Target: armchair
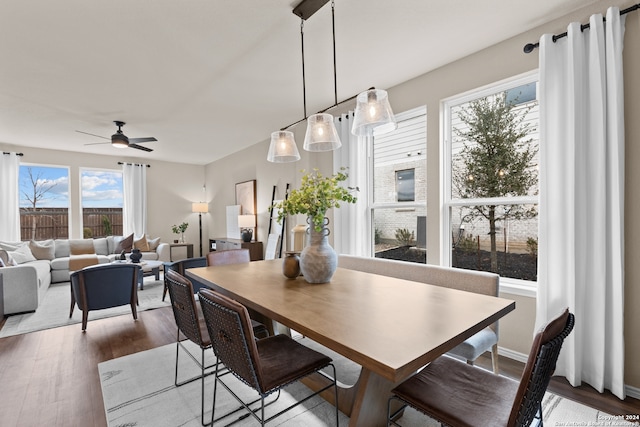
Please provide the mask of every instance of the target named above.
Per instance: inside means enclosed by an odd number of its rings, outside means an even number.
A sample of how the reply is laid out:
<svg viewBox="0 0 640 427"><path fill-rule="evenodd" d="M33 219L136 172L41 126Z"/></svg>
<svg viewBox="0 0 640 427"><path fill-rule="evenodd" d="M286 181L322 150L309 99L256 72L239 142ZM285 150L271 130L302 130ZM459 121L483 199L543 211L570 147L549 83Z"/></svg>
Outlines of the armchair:
<svg viewBox="0 0 640 427"><path fill-rule="evenodd" d="M76 303L82 312L82 332L86 331L89 310L97 310L130 304L133 317L137 321L137 312L136 308L137 300L138 274L141 274L139 265L131 264L102 264L84 268L71 274L72 303L69 317L72 316Z"/></svg>

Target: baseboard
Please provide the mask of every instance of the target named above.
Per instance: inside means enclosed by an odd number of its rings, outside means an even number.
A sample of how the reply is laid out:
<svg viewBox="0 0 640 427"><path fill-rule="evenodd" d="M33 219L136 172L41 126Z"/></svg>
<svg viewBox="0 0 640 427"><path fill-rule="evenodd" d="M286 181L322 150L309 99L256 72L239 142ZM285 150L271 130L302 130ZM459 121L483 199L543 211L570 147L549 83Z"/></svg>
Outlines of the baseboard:
<svg viewBox="0 0 640 427"><path fill-rule="evenodd" d="M631 397L636 399L640 399L640 388L625 385L625 389L626 395L627 397Z"/></svg>
<svg viewBox="0 0 640 427"><path fill-rule="evenodd" d="M527 363L528 355L521 353L505 348L499 346L498 350L498 354L505 357L523 363ZM640 388L625 385L625 390L626 396L631 398L640 399Z"/></svg>
<svg viewBox="0 0 640 427"><path fill-rule="evenodd" d="M503 356L516 361L526 364L528 358L528 354L519 353L509 349L502 347L498 346L498 355Z"/></svg>

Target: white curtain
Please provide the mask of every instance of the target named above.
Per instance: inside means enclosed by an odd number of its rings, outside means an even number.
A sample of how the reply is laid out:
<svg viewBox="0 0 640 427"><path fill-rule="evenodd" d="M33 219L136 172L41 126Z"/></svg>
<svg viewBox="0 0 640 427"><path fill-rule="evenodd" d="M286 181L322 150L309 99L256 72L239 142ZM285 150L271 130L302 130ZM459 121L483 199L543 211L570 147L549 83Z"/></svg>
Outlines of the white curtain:
<svg viewBox="0 0 640 427"><path fill-rule="evenodd" d="M350 132L353 118L353 111L335 118L336 128L342 144L341 148L333 152L333 164L334 172L339 171L341 167L346 167L349 177L346 183L349 187L357 187L361 190L356 192L357 202L353 204L345 203L338 209L334 209L334 249L340 254L345 254L365 256L371 256L371 220L368 208L368 148L371 144L371 139L366 137L357 137Z"/></svg>
<svg viewBox="0 0 640 427"><path fill-rule="evenodd" d="M549 35L542 36L540 43L540 109L541 113L539 255L536 329L567 306L576 316L576 326L564 345L557 366L556 374L565 376L573 386L586 382L601 392L606 388L621 399L625 397L624 372L624 129L622 60L624 21L616 7L607 10L606 25L601 15L591 16L589 29L581 32L579 22L568 26L568 36L554 43Z"/></svg>
<svg viewBox="0 0 640 427"><path fill-rule="evenodd" d="M132 233L139 237L146 233L147 223L147 207L146 184L146 173L147 165L133 164L128 164L124 163L123 168L124 205L123 208L123 235L126 236Z"/></svg>
<svg viewBox="0 0 640 427"><path fill-rule="evenodd" d="M0 155L0 183L2 183L2 188L0 192L2 200L0 204L0 240L15 242L21 240L20 231L19 190L19 169L20 163L19 156L15 153L4 153Z"/></svg>

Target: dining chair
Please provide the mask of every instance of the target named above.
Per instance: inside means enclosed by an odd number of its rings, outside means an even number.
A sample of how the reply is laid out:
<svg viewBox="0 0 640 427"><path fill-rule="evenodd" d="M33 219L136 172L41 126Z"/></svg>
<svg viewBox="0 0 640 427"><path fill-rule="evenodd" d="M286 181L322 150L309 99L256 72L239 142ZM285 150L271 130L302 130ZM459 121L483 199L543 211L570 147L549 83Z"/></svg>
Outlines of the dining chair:
<svg viewBox="0 0 640 427"><path fill-rule="evenodd" d="M182 276L186 276L185 271L190 268L204 267L207 266L207 261L205 257L197 257L195 258L189 258L172 262L165 262L163 268L166 274L166 270L172 270L178 273ZM197 293L199 289L205 285L199 282L195 281L191 281L194 289L194 293ZM163 292L162 301L164 301L166 294L168 290L165 281L165 286Z"/></svg>
<svg viewBox="0 0 640 427"><path fill-rule="evenodd" d="M239 249L235 249L219 251L212 251L207 254L206 257L207 266L234 265L233 264L249 263L251 261L249 249L243 248ZM250 309L248 309L251 318L263 325L267 324L271 321L255 311ZM262 338L271 334L266 325L264 331L254 330L257 336Z"/></svg>
<svg viewBox="0 0 640 427"><path fill-rule="evenodd" d="M565 308L562 313L548 323L536 334L520 382L515 380L473 367L449 356L441 356L394 389L388 403L388 425L400 426L396 420L402 410L408 405L445 425L456 427L488 426L527 427L536 419L542 426L542 400L554 370L564 340L572 331L574 324L574 315ZM400 401L400 409L392 412L392 405Z"/></svg>
<svg viewBox="0 0 640 427"><path fill-rule="evenodd" d="M206 261L208 266L223 265L246 263L250 262L250 253L249 249L243 248L241 249L236 249L220 251L213 251L209 252L206 256Z"/></svg>
<svg viewBox="0 0 640 427"><path fill-rule="evenodd" d="M69 316L71 319L76 305L82 312L82 331L86 332L89 311L104 309L129 304L131 309L134 320L137 320L137 299L138 275L142 273L139 266L134 264L101 264L86 267L80 270L74 271L70 276L71 297L72 297Z"/></svg>
<svg viewBox="0 0 640 427"><path fill-rule="evenodd" d="M336 427L339 415L337 406L338 398L336 371L331 358L303 345L286 335L276 335L256 340L247 309L238 302L209 289L200 289L199 299L218 364L222 363L229 371L216 368L212 412L212 424L236 412L231 411L215 419L217 386L219 382L262 426L291 409L326 390L334 387ZM281 389L313 373L317 373L330 381L325 387L299 400L265 419L265 398L277 392L276 401L280 395ZM231 373L258 393L261 404L259 417L257 409L253 409L237 395L222 378ZM333 371L333 378L326 374L322 369L330 366Z"/></svg>
<svg viewBox="0 0 640 427"><path fill-rule="evenodd" d="M203 317L199 314L195 300L192 282L174 270L168 269L164 272L165 286L168 291L177 327L176 348L176 358L174 383L177 388L200 378L201 382L201 425L207 425L204 420L204 397L205 377L211 375L217 364L205 365L205 350L210 349L212 345ZM178 372L180 348L197 364L201 371L200 375L178 382ZM187 339L199 346L201 353L199 361L183 344L181 338L180 333Z"/></svg>

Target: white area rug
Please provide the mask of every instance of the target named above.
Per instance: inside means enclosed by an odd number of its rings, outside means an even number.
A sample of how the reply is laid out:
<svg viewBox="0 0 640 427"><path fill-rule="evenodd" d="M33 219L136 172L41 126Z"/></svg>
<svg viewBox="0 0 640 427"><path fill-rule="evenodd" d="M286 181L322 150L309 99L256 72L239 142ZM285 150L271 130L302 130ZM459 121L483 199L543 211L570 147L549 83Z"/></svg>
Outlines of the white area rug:
<svg viewBox="0 0 640 427"><path fill-rule="evenodd" d="M175 343L98 364L107 420L110 427L147 426L183 426L196 427L200 425L200 380L196 381L178 388L174 387ZM611 418L596 410L547 392L544 403L544 424L549 426L570 425L614 425L618 426L631 425L626 423L606 424ZM269 426L295 426L306 427L334 425L334 407L319 397L315 397L271 422ZM277 412L288 404L306 395L310 391L302 384L293 384L284 390L278 402L266 409L267 416ZM435 427L440 425L408 407L400 421L404 427ZM338 370L338 378L344 380L356 378L359 370L358 366L327 350L328 355L332 356ZM217 414L225 413L230 408L236 408L236 401L222 387L218 387ZM200 369L184 354L180 355L179 380L197 375ZM213 388L213 377L208 377L205 386L205 421L210 420ZM257 394L237 380L233 380L236 392L245 398L254 398ZM234 425L253 426L258 425L254 418L247 418ZM348 418L340 412L340 426L348 426ZM201 351L195 346L191 346L192 353L199 359ZM210 363L214 361L212 350L206 353ZM232 381L231 376L226 376L227 381Z"/></svg>
<svg viewBox="0 0 640 427"><path fill-rule="evenodd" d="M63 282L50 285L36 311L32 313L8 316L4 325L0 331L0 338L9 336L78 323L82 321L82 313L76 305L72 318L69 318L70 300L70 282ZM164 286L163 280L156 281L153 276L144 277L144 290L138 290L139 305L137 310L141 311L170 305L168 294L163 303L162 294ZM90 323L92 320L126 314L131 315L131 309L129 305L100 310L90 311L88 317Z"/></svg>

